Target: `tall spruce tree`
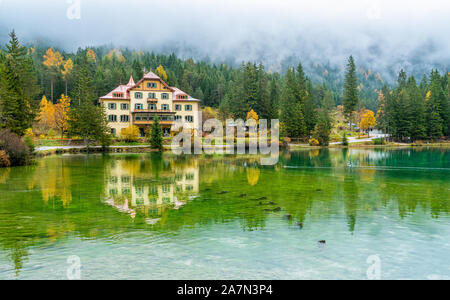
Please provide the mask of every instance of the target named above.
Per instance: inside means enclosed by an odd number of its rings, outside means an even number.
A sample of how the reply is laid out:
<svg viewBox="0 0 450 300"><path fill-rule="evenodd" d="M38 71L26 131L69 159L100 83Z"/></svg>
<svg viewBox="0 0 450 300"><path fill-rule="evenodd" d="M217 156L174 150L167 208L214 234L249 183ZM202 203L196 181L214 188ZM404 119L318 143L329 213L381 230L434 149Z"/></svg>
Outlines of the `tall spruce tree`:
<svg viewBox="0 0 450 300"><path fill-rule="evenodd" d="M317 123L314 129L313 133L313 137L319 141L319 145L324 146L328 146L330 138L330 135L332 127L332 121L328 110L324 109L322 109L318 112Z"/></svg>
<svg viewBox="0 0 450 300"><path fill-rule="evenodd" d="M245 96L245 102L247 106L247 112L251 109L255 110L259 115L258 106L258 84L257 71L255 66L250 63L246 63L244 70L244 78L243 85Z"/></svg>
<svg viewBox="0 0 450 300"><path fill-rule="evenodd" d="M161 153L163 149L163 134L161 126L159 122L159 117L156 115L153 121L153 124L151 130L150 144L153 149L158 149Z"/></svg>
<svg viewBox="0 0 450 300"><path fill-rule="evenodd" d="M411 115L411 121L410 136L413 141L418 139L422 139L426 137L426 130L425 107L425 98L421 94L420 90L416 83L415 79L412 75L408 80L407 85L407 92L409 97L410 103L410 107L411 111L407 113Z"/></svg>
<svg viewBox="0 0 450 300"><path fill-rule="evenodd" d="M272 114L271 119L278 119L279 117L279 113L280 89L278 83L278 79L276 78L272 78L270 82L270 100L271 110Z"/></svg>
<svg viewBox="0 0 450 300"><path fill-rule="evenodd" d="M442 112L442 99L445 98L442 87L441 82L440 76L438 71L433 71L431 75L430 82L430 89L427 95L426 103L427 109L427 122L428 126L427 131L429 137L433 139L438 139L442 137L443 133L443 120L441 116Z"/></svg>
<svg viewBox="0 0 450 300"><path fill-rule="evenodd" d="M317 122L317 117L318 119L316 108L317 110L316 104L314 100L314 93L311 81L309 79L307 82L307 90L305 94L304 95L303 113L305 120L306 129L306 133L309 137L311 134L315 127Z"/></svg>
<svg viewBox="0 0 450 300"><path fill-rule="evenodd" d="M358 105L359 99L358 85L357 81L356 68L353 56L350 56L347 63L345 79L344 86L344 95L343 99L344 113L347 119L351 124L353 121L353 113Z"/></svg>
<svg viewBox="0 0 450 300"><path fill-rule="evenodd" d="M299 101L299 97L298 86L293 70L289 69L287 72L283 89L281 101L281 122L283 126L283 130L285 135L292 138L300 138L305 137L306 133L306 127L301 103Z"/></svg>
<svg viewBox="0 0 450 300"><path fill-rule="evenodd" d="M36 78L31 59L27 54L27 49L20 44L14 30L10 34L10 40L6 47L6 52L2 57L0 65L0 112L1 120L0 127L9 129L13 132L20 136L24 135L26 129L31 128L35 115L33 109L36 106L35 99L39 92L39 88L36 83Z"/></svg>
<svg viewBox="0 0 450 300"><path fill-rule="evenodd" d="M257 74L258 102L257 106L255 110L258 115L259 115L260 119L265 119L269 120L272 119L274 114L272 110L270 95L268 77L265 72L264 66L261 63L257 68Z"/></svg>
<svg viewBox="0 0 450 300"><path fill-rule="evenodd" d="M395 120L396 128L395 134L397 139L404 141L406 139L411 136L412 120L411 109L410 105L411 101L409 96L405 89L402 89L398 94L395 110L397 115Z"/></svg>
<svg viewBox="0 0 450 300"><path fill-rule="evenodd" d="M108 143L109 129L107 125L108 121L104 107L94 105L97 99L94 91L91 77L87 68L85 65L80 65L76 74L76 80L73 92L72 106L69 115L69 127L68 134L71 136L78 136L84 139L85 146L90 140L101 143L104 145Z"/></svg>

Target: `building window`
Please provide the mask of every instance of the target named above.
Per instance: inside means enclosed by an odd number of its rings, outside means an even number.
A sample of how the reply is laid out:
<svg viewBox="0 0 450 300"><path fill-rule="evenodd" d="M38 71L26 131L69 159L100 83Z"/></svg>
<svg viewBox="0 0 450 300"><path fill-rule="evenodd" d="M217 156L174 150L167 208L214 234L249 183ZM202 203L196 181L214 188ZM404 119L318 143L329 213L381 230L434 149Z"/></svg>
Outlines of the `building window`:
<svg viewBox="0 0 450 300"><path fill-rule="evenodd" d="M178 104L175 105L175 110L177 111L181 111L182 109L182 105Z"/></svg>
<svg viewBox="0 0 450 300"><path fill-rule="evenodd" d="M129 105L126 103L122 103L121 106L121 110L128 110L129 109Z"/></svg>
<svg viewBox="0 0 450 300"><path fill-rule="evenodd" d="M192 111L192 105L185 105L185 111Z"/></svg>
<svg viewBox="0 0 450 300"><path fill-rule="evenodd" d="M143 104L138 103L136 104L135 105L135 110L142 110L143 108Z"/></svg>
<svg viewBox="0 0 450 300"><path fill-rule="evenodd" d="M113 97L118 98L123 98L123 95L125 94L121 93L113 93Z"/></svg>
<svg viewBox="0 0 450 300"><path fill-rule="evenodd" d="M148 99L156 99L156 93L149 93L148 95Z"/></svg>
<svg viewBox="0 0 450 300"><path fill-rule="evenodd" d="M179 95L178 94L177 99L181 99L184 100L188 99L188 96L184 95Z"/></svg>
<svg viewBox="0 0 450 300"><path fill-rule="evenodd" d="M143 98L143 94L140 92L136 92L135 94L135 98L138 99L142 99Z"/></svg>
<svg viewBox="0 0 450 300"><path fill-rule="evenodd" d="M129 122L129 116L127 115L121 115L120 117L120 121L123 122Z"/></svg>
<svg viewBox="0 0 450 300"><path fill-rule="evenodd" d="M178 115L176 115L175 118L175 120L182 120L182 116Z"/></svg>
<svg viewBox="0 0 450 300"><path fill-rule="evenodd" d="M110 131L111 135L115 136L116 134L116 129L112 128L111 129Z"/></svg>
<svg viewBox="0 0 450 300"><path fill-rule="evenodd" d="M109 115L108 118L109 122L117 122L117 115Z"/></svg>
<svg viewBox="0 0 450 300"><path fill-rule="evenodd" d="M185 116L185 121L191 123L193 123L193 116Z"/></svg>
<svg viewBox="0 0 450 300"><path fill-rule="evenodd" d="M163 185L162 188L162 192L165 193L170 193L170 186L168 185Z"/></svg>
<svg viewBox="0 0 450 300"><path fill-rule="evenodd" d="M168 111L169 109L169 105L167 104L163 104L162 106L161 104L161 109L165 111Z"/></svg>
<svg viewBox="0 0 450 300"><path fill-rule="evenodd" d="M169 94L167 93L162 93L161 96L162 99L169 99Z"/></svg>
<svg viewBox="0 0 450 300"><path fill-rule="evenodd" d="M108 109L111 110L116 110L116 103L108 103Z"/></svg>
<svg viewBox="0 0 450 300"><path fill-rule="evenodd" d="M148 82L147 85L148 88L156 88L157 86L158 85L154 82Z"/></svg>
<svg viewBox="0 0 450 300"><path fill-rule="evenodd" d="M157 108L156 104L152 103L151 102L148 106L148 109L151 110L156 110Z"/></svg>

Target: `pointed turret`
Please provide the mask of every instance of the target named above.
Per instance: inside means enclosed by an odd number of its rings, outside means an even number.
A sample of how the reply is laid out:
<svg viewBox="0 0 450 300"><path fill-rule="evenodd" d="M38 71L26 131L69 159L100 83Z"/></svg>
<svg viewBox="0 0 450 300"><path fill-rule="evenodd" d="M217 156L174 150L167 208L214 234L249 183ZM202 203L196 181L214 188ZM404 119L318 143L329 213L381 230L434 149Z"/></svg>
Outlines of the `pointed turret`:
<svg viewBox="0 0 450 300"><path fill-rule="evenodd" d="M134 86L135 84L134 80L131 74L130 79L127 85L128 86Z"/></svg>

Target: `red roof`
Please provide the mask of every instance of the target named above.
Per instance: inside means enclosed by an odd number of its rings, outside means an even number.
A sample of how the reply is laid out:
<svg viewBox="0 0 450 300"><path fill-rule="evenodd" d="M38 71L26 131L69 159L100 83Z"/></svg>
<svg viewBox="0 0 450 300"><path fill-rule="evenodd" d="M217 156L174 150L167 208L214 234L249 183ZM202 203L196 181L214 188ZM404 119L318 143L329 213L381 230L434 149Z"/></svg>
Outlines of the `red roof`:
<svg viewBox="0 0 450 300"><path fill-rule="evenodd" d="M127 85L121 85L116 88L112 91L106 95L102 97L99 98L101 99L130 99L128 91L128 89L134 86L135 84L134 80L132 76L131 75L129 81ZM116 97L113 95L117 93L119 93L123 94L123 97Z"/></svg>
<svg viewBox="0 0 450 300"><path fill-rule="evenodd" d="M145 74L143 78L137 83L135 83L133 77L131 76L128 84L119 86L112 91L99 99L125 99L130 100L129 90L135 87L140 84L143 80L147 79L158 80L162 82L165 86L174 92L174 101L195 101L199 102L200 100L194 98L189 95L183 91L175 87L169 87L159 76L154 73L150 71L149 73ZM187 99L176 99L180 95L187 96ZM122 93L124 97L113 97L117 93Z"/></svg>
<svg viewBox="0 0 450 300"><path fill-rule="evenodd" d="M188 94L181 90L175 87L171 87L172 90L173 88L174 94L174 101L201 101L192 97ZM189 98L185 99L177 99L177 96L186 96Z"/></svg>

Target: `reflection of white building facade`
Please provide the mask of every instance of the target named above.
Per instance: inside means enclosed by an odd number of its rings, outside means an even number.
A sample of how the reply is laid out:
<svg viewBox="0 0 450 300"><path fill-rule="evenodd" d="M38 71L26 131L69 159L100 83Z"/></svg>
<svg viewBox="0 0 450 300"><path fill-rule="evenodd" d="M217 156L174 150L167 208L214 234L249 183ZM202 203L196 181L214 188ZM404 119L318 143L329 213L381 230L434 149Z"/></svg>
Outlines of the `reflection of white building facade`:
<svg viewBox="0 0 450 300"><path fill-rule="evenodd" d="M120 211L131 214L134 217L137 213L141 213L147 216L156 215L160 216L165 209L177 209L183 205L188 201L190 196L197 194L199 190L199 170L198 166L189 166L160 173L160 181L154 181L151 170L146 173L133 170L139 170L140 161L114 160L105 173L106 175L105 194L107 203L115 207Z"/></svg>

